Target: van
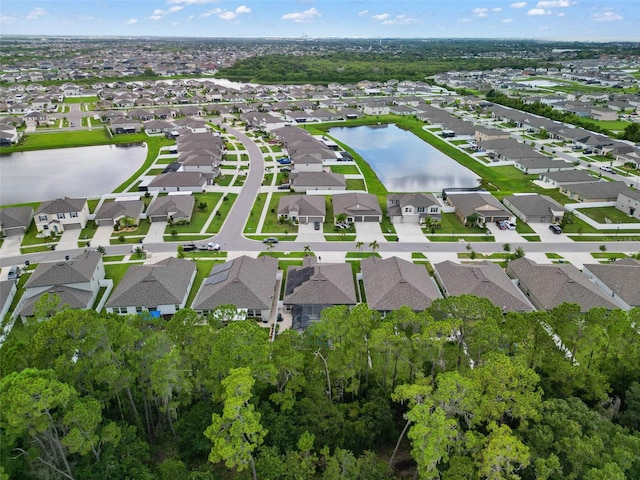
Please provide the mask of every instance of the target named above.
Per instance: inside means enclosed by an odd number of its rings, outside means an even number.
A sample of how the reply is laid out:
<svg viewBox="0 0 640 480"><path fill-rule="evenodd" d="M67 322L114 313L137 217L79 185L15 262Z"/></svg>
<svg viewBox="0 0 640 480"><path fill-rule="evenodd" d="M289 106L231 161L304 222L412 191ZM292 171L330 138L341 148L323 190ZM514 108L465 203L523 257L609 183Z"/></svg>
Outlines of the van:
<svg viewBox="0 0 640 480"><path fill-rule="evenodd" d="M10 280L18 280L21 274L21 270L19 266L11 266L8 273L7 279Z"/></svg>

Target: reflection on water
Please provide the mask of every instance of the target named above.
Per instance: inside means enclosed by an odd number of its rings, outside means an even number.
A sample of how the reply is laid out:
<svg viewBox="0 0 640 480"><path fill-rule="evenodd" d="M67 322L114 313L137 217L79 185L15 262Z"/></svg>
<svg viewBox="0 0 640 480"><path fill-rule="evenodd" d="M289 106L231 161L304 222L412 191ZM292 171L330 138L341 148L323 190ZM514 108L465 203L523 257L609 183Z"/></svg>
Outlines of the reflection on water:
<svg viewBox="0 0 640 480"><path fill-rule="evenodd" d="M131 176L145 161L147 152L146 144L137 144L123 146L112 145L45 150L14 153L0 157L0 205L48 200L67 196L74 197L94 196L110 193L119 185Z"/></svg>
<svg viewBox="0 0 640 480"><path fill-rule="evenodd" d="M330 135L352 148L368 162L389 192L438 192L447 187L477 187L480 179L476 174L414 135L393 125L381 126L338 127L329 130Z"/></svg>

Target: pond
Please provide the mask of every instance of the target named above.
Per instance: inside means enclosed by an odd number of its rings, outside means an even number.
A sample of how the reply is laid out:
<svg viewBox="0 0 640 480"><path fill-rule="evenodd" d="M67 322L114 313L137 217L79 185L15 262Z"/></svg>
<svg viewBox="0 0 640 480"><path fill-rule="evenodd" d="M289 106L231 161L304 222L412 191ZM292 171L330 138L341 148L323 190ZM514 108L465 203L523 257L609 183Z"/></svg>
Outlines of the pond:
<svg viewBox="0 0 640 480"><path fill-rule="evenodd" d="M460 187L477 187L479 183L479 176L411 133L392 124L377 126L339 127L330 129L329 134L356 151L361 157L367 161L389 192L441 192L443 188Z"/></svg>
<svg viewBox="0 0 640 480"><path fill-rule="evenodd" d="M0 205L41 201L64 197L82 197L97 196L111 192L119 185L130 177L145 161L148 148L144 142L126 146L116 145L82 147L21 152L0 156Z"/></svg>

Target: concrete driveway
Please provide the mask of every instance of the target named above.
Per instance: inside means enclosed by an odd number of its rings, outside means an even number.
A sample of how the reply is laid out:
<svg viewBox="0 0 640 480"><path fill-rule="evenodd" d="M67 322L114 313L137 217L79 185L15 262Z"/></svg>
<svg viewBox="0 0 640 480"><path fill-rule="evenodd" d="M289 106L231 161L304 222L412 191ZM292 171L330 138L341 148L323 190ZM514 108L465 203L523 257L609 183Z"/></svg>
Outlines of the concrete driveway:
<svg viewBox="0 0 640 480"><path fill-rule="evenodd" d="M494 223L487 223L486 228L490 230L491 233L494 237L496 243L517 243L526 242L516 230L510 230L508 229L502 230Z"/></svg>
<svg viewBox="0 0 640 480"><path fill-rule="evenodd" d="M66 229L63 233L59 241L56 246L56 250L60 251L63 250L73 250L78 249L78 241L81 231L80 229Z"/></svg>
<svg viewBox="0 0 640 480"><path fill-rule="evenodd" d="M8 257L17 256L21 255L20 246L24 235L17 235L15 236L8 236L5 238L1 248L0 249L0 257Z"/></svg>
<svg viewBox="0 0 640 480"><path fill-rule="evenodd" d="M92 239L91 238L91 243L92 247L105 246L110 245L110 238L113 232L113 226L109 225L105 226L98 226L94 235Z"/></svg>
<svg viewBox="0 0 640 480"><path fill-rule="evenodd" d="M548 223L529 223L529 225L536 233L539 236L542 243L572 243L573 241L564 234L555 234L550 231Z"/></svg>
<svg viewBox="0 0 640 480"><path fill-rule="evenodd" d="M358 222L354 223L356 230L356 241L361 241L367 244L375 240L379 243L388 242L382 233L380 224L376 222Z"/></svg>
<svg viewBox="0 0 640 480"><path fill-rule="evenodd" d="M407 223L399 223L394 225L395 229L398 236L399 242L426 242L428 241L421 228L419 224Z"/></svg>
<svg viewBox="0 0 640 480"><path fill-rule="evenodd" d="M164 237L163 237L167 223L161 221L159 222L151 222L151 224L147 234L144 239L144 243L160 243L164 242Z"/></svg>
<svg viewBox="0 0 640 480"><path fill-rule="evenodd" d="M323 223L319 231L314 229L314 224L311 222L306 224L298 224L298 235L296 238L296 242L324 242L325 240L323 230Z"/></svg>

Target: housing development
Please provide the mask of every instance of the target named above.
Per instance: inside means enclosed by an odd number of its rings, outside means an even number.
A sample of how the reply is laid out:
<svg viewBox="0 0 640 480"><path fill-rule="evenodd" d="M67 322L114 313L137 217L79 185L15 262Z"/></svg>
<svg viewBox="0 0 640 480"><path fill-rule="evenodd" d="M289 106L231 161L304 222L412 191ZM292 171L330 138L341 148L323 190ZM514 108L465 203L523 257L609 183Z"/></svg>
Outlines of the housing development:
<svg viewBox="0 0 640 480"><path fill-rule="evenodd" d="M397 437L405 421L419 425L417 396L395 389L403 383L423 386L431 397L429 432L455 444L446 429L473 431L475 421L443 399L448 366L464 364L476 382L500 365L493 353L516 358L528 393L541 403L543 389L527 374L540 375L555 396L571 368L581 372L580 382L566 397L591 401L608 421L619 412L621 397L638 399L638 366L622 362L640 360L637 348L640 293L640 56L578 56L575 49L555 49L556 62L539 63L550 51L532 54L535 67L445 71L423 78L317 83L268 83L229 81L219 71L282 48L273 42L203 44L180 56L137 41L68 40L41 45L37 39L20 39L12 46L58 52L48 60L35 55L0 64L0 312L2 316L0 351L14 372L25 333L77 311L79 325L101 324L104 331L133 321L143 334L133 343L159 366L147 372L152 399L114 384L101 401L120 411L119 436L128 421L150 445L164 444L161 435L179 437L189 428L177 411L195 403L196 394L228 400L230 382L264 382L277 411L294 405L311 385L297 385L304 361L316 365L315 379L332 405L343 405L375 388L394 393L394 401L408 401L409 410L391 430ZM451 478L513 478L520 468L528 479L542 475L524 453L496 475L487 473L489 458L462 448L456 456L484 460L466 477L444 450L434 455L433 465L416 455L418 432L410 429L411 447L394 438L350 448L354 452L374 451L388 462L387 476L364 474L331 477L319 457L301 478L410 478L437 478L445 470ZM52 478L82 478L82 456L92 451L100 464L100 447L81 431L84 446L65 446L71 465L45 441L39 456ZM541 416L506 408L504 412L476 413L488 443L503 429L522 431ZM247 432L243 438L251 453L227 467L257 478L290 478L268 473L261 440ZM309 356L296 367L269 364L285 341ZM637 421L624 416L616 425L631 445L639 445ZM231 441L211 426L205 435L214 443L209 462L229 461L215 441ZM611 375L611 385L588 379L590 341L602 376ZM625 391L617 390L607 355L617 355ZM292 453L298 438L286 449L275 424L266 443ZM321 438L320 429L302 422L291 427L302 440L305 433ZM51 354L52 369L58 359L95 355L76 346L74 352ZM636 449L627 467L611 460L630 479L640 463ZM287 55L305 55L305 43L285 42ZM184 465L196 466L203 453L192 451L192 457L174 457ZM82 328L60 325L60 338L74 338ZM420 145L405 158L400 145L416 140ZM19 472L27 464L3 462L4 471ZM572 478L598 478L601 465ZM252 374L243 370L248 359L265 370ZM545 371L544 354L564 366ZM547 478L562 478L562 468L550 466ZM62 422L52 430L68 435L73 427ZM35 466L15 478L37 478ZM161 463L149 468L160 475L169 475ZM83 394L112 381L105 376ZM7 383L4 395L16 395L15 385ZM622 411L637 416L637 408L623 404ZM201 355L193 349L202 330ZM620 346L604 342L604 337L620 339ZM438 414L449 427L434 425Z"/></svg>

